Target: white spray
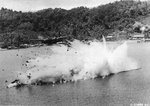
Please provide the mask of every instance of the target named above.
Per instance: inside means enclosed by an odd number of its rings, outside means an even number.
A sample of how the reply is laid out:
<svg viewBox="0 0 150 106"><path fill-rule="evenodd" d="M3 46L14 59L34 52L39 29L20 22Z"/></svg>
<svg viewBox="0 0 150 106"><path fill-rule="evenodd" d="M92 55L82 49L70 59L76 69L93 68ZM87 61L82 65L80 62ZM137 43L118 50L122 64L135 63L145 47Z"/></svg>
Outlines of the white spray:
<svg viewBox="0 0 150 106"><path fill-rule="evenodd" d="M30 84L35 83L40 81L45 82L50 82L54 83L58 81L61 83L62 81L66 82L67 81L75 81L84 79L92 79L97 77L100 76L104 77L109 75L110 74L114 74L119 72L137 69L138 67L137 63L132 59L127 56L127 51L128 47L126 42L115 49L111 50L106 45L106 43L104 39L104 43L98 42L92 42L89 44L85 44L77 40L74 40L71 44L71 49L70 47L68 52L68 47L64 45L58 46L52 46L53 54L54 55L49 55L37 57L36 59L31 59L27 65L28 65L29 69L24 73L19 74L18 77L19 81L24 84Z"/></svg>

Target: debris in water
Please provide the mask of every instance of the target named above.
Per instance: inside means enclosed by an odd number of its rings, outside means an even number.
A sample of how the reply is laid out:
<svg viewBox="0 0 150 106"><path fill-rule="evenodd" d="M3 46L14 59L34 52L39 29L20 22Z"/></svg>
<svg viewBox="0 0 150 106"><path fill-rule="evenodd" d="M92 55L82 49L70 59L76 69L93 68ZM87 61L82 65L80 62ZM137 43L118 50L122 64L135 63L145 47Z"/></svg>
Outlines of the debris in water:
<svg viewBox="0 0 150 106"><path fill-rule="evenodd" d="M39 85L46 84L52 84L52 86L57 83L64 83L71 82L69 81L75 82L79 80L93 79L99 77L100 75L103 79L104 78L109 75L118 73L123 71L127 71L132 70L140 68L139 67L136 61L131 58L127 55L128 49L127 43L126 42L123 44L114 49L111 49L106 46L106 43L104 39L104 43L98 42L92 42L89 44L85 44L77 40L73 41L75 42L71 42L71 46L67 52L68 48L68 47L64 45L59 46L55 45L54 44L51 48L53 52L53 54L48 54L43 56L39 56L35 54L37 58L35 58L25 62L28 64L26 64L29 70L21 74L18 74L18 78L16 78L20 81L17 81L10 86L15 86L19 84L41 84Z"/></svg>

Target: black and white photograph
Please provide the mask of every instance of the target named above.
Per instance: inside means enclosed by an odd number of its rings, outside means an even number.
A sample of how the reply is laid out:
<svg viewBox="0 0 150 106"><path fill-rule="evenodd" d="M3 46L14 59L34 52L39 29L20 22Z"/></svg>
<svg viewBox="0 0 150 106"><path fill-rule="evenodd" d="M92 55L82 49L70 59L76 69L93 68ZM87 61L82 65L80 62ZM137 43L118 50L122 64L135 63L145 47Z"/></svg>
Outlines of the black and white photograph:
<svg viewBox="0 0 150 106"><path fill-rule="evenodd" d="M150 0L0 0L0 106L150 106Z"/></svg>

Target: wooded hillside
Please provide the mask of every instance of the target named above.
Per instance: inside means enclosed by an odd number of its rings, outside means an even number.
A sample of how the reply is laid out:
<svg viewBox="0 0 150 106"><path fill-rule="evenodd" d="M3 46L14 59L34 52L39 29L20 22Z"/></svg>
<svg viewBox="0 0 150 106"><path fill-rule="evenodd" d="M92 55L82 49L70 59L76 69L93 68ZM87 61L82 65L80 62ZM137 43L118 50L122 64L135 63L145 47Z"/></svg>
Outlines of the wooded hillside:
<svg viewBox="0 0 150 106"><path fill-rule="evenodd" d="M5 42L5 44L10 45L17 45L17 42L25 43L29 44L30 43L30 39L38 39L38 36L42 36L46 38L58 37L67 36L77 39L81 40L88 39L99 39L103 36L102 35L106 36L111 33L117 31L125 31L129 33L133 33L132 25L142 17L146 17L150 12L150 6L149 2L145 2L130 0L123 0L103 5L90 9L85 7L81 7L70 9L72 10L67 10L59 8L51 9L52 8L42 10L35 12L19 12L4 8L1 8L0 13L0 41Z"/></svg>

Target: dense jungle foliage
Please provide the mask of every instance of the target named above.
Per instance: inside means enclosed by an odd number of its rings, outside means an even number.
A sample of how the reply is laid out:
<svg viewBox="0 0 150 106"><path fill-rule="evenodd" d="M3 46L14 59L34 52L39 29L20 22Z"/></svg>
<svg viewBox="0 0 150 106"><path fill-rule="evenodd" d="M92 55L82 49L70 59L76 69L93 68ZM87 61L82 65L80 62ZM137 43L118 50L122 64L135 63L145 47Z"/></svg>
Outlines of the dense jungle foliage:
<svg viewBox="0 0 150 106"><path fill-rule="evenodd" d="M101 39L102 35L106 36L116 31L125 31L128 33L133 33L133 29L132 27L135 22L135 21L139 21L141 17L144 17L148 15L150 11L150 6L149 2L145 2L130 0L123 0L119 1L116 1L116 2L98 6L99 7L91 8L81 7L70 9L72 10L67 10L59 8L55 8L55 9L50 8L34 12L26 12L16 11L4 8L1 8L0 13L0 42L4 42L5 45L13 45L17 46L18 42L21 42L18 44L29 44L31 43L31 39L37 39L40 37L39 36L44 38L61 37L66 36L77 39L81 40L94 39Z"/></svg>

